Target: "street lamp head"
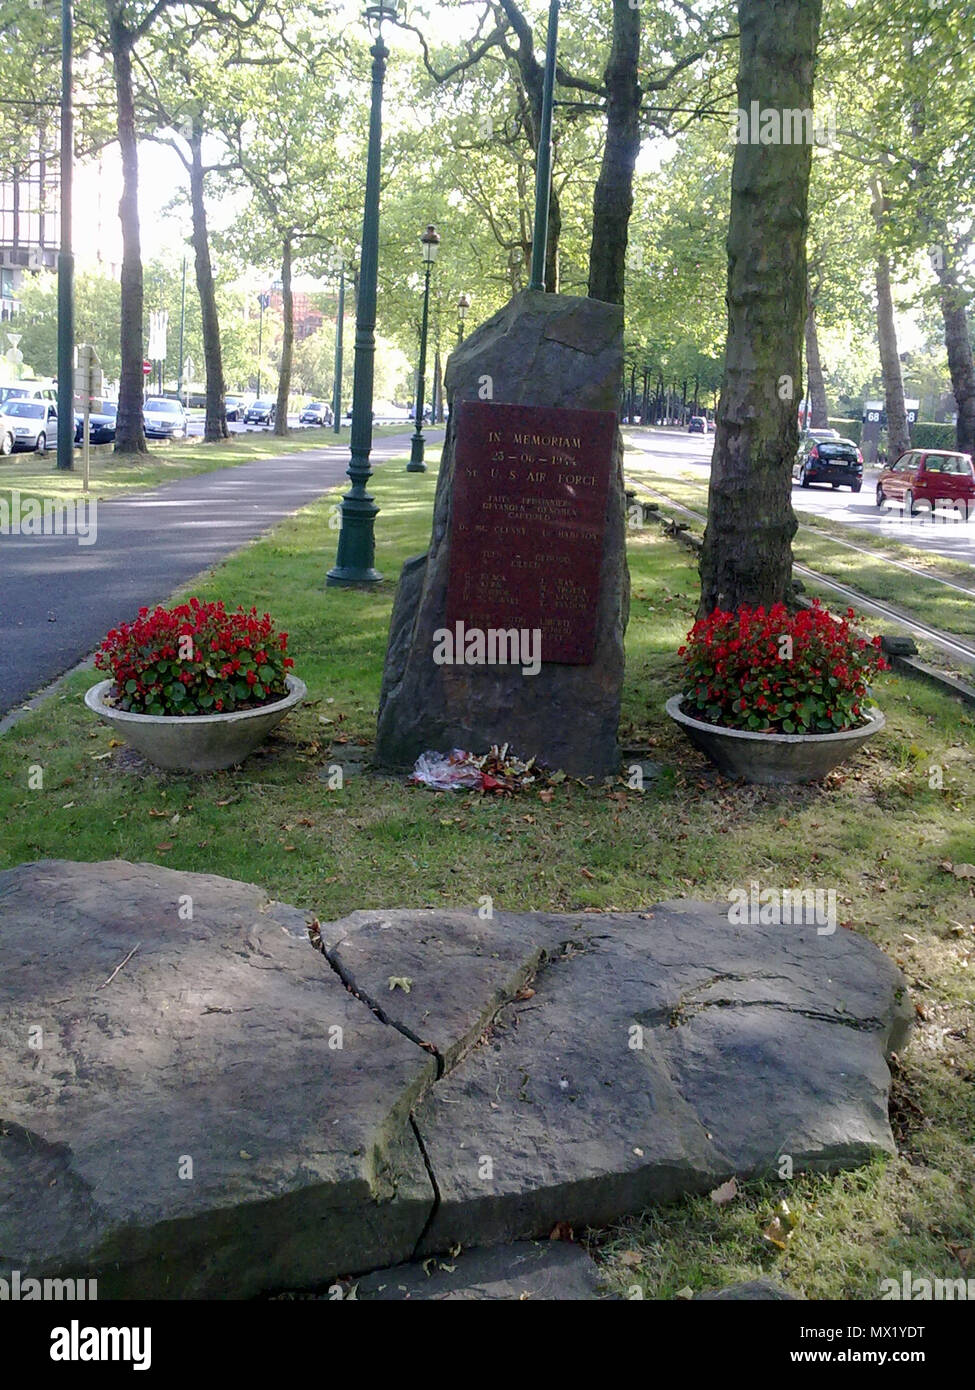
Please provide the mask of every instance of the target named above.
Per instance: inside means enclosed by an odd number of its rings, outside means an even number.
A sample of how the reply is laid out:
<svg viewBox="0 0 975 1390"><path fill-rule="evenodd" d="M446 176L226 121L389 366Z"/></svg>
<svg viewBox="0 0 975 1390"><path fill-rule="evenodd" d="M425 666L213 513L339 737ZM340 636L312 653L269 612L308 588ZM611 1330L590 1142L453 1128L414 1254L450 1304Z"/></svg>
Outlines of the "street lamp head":
<svg viewBox="0 0 975 1390"><path fill-rule="evenodd" d="M424 263L431 264L437 259L441 239L434 226L430 223L420 237Z"/></svg>
<svg viewBox="0 0 975 1390"><path fill-rule="evenodd" d="M459 319L462 324L466 319L467 313L471 305L471 299L464 291L459 297L457 306Z"/></svg>
<svg viewBox="0 0 975 1390"><path fill-rule="evenodd" d="M378 3L367 5L364 11L365 20L371 32L381 38L382 26L384 22L395 22L398 17L398 4L393 0L378 0Z"/></svg>

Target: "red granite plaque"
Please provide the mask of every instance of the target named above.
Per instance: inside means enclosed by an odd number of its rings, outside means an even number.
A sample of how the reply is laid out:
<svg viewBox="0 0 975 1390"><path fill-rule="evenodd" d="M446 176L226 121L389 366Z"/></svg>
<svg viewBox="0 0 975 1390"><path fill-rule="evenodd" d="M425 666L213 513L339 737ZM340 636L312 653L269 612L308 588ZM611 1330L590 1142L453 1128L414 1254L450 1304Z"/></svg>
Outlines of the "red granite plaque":
<svg viewBox="0 0 975 1390"><path fill-rule="evenodd" d="M501 403L459 402L452 506L446 622L453 629L461 621L466 629L540 629L542 662L590 664L594 651L607 504L617 418L614 412L532 407Z"/></svg>

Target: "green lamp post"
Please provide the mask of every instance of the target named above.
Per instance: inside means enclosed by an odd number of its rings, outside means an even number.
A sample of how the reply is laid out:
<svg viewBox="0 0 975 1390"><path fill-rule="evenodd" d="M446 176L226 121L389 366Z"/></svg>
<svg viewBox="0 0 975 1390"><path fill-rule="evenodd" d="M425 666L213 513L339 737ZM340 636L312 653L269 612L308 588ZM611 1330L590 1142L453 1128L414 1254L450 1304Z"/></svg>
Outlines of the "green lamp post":
<svg viewBox="0 0 975 1390"><path fill-rule="evenodd" d="M559 13L559 0L550 0L539 136L536 158L536 180L531 272L529 290L544 291L549 209L550 205L552 157L552 121Z"/></svg>
<svg viewBox="0 0 975 1390"><path fill-rule="evenodd" d="M338 434L341 428L342 396L343 342L345 287L345 273L344 258L337 256L339 276L335 342L333 403L333 432Z"/></svg>
<svg viewBox="0 0 975 1390"><path fill-rule="evenodd" d="M60 241L57 264L58 325L57 334L57 469L65 471L73 470L75 421L74 410L74 261L72 241L72 198L74 149L73 70L73 9L71 0L62 0L61 15L60 202Z"/></svg>
<svg viewBox="0 0 975 1390"><path fill-rule="evenodd" d="M458 347L463 341L467 314L471 306L471 298L465 291L459 297L457 305L458 320L457 339Z"/></svg>
<svg viewBox="0 0 975 1390"><path fill-rule="evenodd" d="M372 420L379 237L379 213L383 84L389 51L382 39L382 24L397 19L397 6L389 0L381 0L365 9L365 20L376 37L372 49L372 88L368 151L354 350L354 368L350 462L347 473L352 485L340 504L341 522L335 566L327 574L328 586L373 585L383 578L374 567L375 544L374 527L378 507L365 487L371 475Z"/></svg>
<svg viewBox="0 0 975 1390"><path fill-rule="evenodd" d="M411 443L411 455L406 471L425 471L423 425L425 377L430 281L432 267L438 255L441 238L433 225L428 225L420 238L425 273L419 364L415 408L415 430Z"/></svg>

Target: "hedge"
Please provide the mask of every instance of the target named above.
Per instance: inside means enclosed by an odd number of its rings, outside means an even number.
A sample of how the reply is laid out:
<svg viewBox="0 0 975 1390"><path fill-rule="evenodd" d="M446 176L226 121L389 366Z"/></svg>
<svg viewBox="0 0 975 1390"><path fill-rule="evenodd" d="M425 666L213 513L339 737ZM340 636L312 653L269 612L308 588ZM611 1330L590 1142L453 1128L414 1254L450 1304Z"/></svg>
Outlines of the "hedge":
<svg viewBox="0 0 975 1390"><path fill-rule="evenodd" d="M954 451L956 447L956 432L954 424L927 422L918 422L911 429L911 438L912 446L918 448L934 448Z"/></svg>
<svg viewBox="0 0 975 1390"><path fill-rule="evenodd" d="M920 421L910 428L911 444L916 448L956 450L956 433L954 424ZM862 421L853 419L831 418L828 422L829 426L837 430L843 436L860 445L862 438Z"/></svg>
<svg viewBox="0 0 975 1390"><path fill-rule="evenodd" d="M862 421L853 419L831 418L828 422L828 426L837 430L842 437L852 440L856 444L860 444L862 429Z"/></svg>

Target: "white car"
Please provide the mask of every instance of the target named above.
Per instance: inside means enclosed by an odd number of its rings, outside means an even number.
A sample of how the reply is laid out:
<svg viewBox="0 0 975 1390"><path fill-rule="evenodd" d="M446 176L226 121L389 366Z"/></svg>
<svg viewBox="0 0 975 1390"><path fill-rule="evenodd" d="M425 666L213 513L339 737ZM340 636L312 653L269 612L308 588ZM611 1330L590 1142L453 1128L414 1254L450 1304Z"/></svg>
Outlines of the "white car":
<svg viewBox="0 0 975 1390"><path fill-rule="evenodd" d="M0 453L8 454L14 450L35 450L39 453L45 453L49 442L57 439L57 413L55 408L48 400L17 397L8 397L0 409Z"/></svg>

